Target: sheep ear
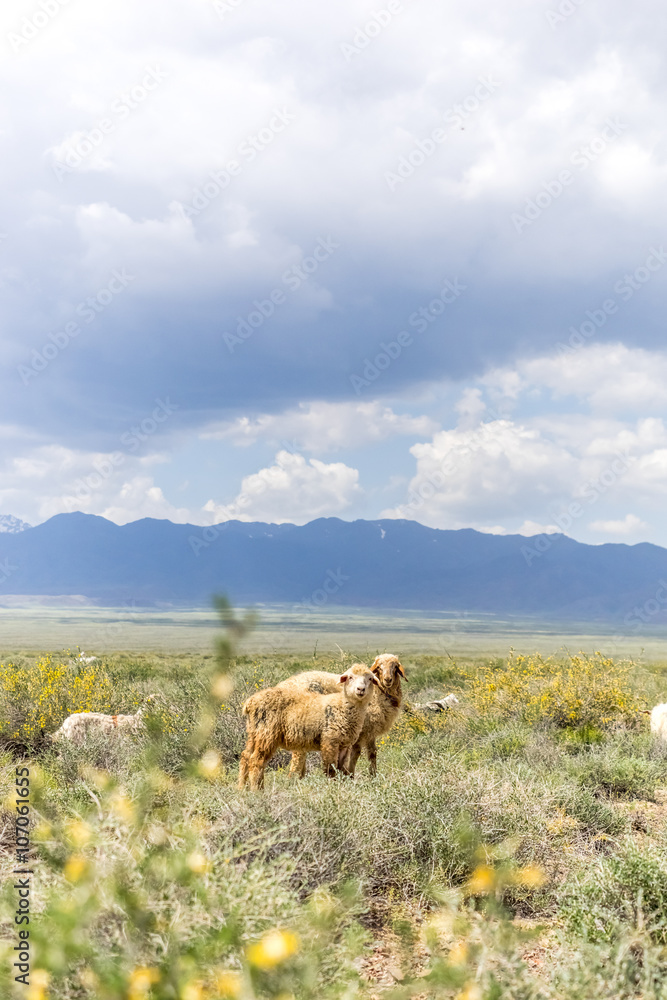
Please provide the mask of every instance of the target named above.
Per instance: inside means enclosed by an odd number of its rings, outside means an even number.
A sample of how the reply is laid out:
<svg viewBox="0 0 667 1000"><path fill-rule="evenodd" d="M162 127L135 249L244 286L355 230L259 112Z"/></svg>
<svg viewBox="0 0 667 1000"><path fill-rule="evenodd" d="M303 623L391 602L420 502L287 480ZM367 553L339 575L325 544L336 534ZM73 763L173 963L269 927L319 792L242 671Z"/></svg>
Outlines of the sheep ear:
<svg viewBox="0 0 667 1000"><path fill-rule="evenodd" d="M372 673L379 672L380 668L380 666L379 657L376 657L376 658L373 662L370 669Z"/></svg>
<svg viewBox="0 0 667 1000"><path fill-rule="evenodd" d="M403 678L403 679L407 681L407 678L403 668L400 662L397 662L397 669L399 673Z"/></svg>
<svg viewBox="0 0 667 1000"><path fill-rule="evenodd" d="M375 674L371 672L369 675L371 679L372 683L379 687L381 686L378 679Z"/></svg>
<svg viewBox="0 0 667 1000"><path fill-rule="evenodd" d="M339 683L341 684L345 684L348 679L349 674L344 674L339 677Z"/></svg>

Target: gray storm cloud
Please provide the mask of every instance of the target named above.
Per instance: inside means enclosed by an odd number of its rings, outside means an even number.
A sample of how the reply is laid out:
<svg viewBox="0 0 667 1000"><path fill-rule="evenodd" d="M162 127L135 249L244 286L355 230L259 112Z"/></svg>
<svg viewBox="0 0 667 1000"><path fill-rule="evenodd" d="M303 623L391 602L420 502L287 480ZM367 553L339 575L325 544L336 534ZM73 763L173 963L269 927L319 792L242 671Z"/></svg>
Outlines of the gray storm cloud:
<svg viewBox="0 0 667 1000"><path fill-rule="evenodd" d="M547 350L607 297L614 283L641 265L664 231L664 148L655 130L665 90L659 66L665 15L638 18L621 5L602 22L600 3L524 5L392 3L391 8L346 2L324 11L299 2L277 12L257 3L207 4L166 12L162 4L99 3L93 11L72 1L65 5L20 5L2 14L7 55L1 75L16 97L4 115L2 192L3 398L16 421L74 442L126 421L161 391L178 396L184 423L254 408L282 409L305 396L338 400L355 396L351 379L405 329L414 343L375 380L374 393L389 394L426 379L467 377L525 354ZM664 273L659 272L598 335L651 346L658 338ZM458 280L468 289L456 304L422 328L414 313L428 309L446 281ZM118 273L132 276L117 294L109 291ZM319 260L312 257L323 241L335 248Z"/></svg>

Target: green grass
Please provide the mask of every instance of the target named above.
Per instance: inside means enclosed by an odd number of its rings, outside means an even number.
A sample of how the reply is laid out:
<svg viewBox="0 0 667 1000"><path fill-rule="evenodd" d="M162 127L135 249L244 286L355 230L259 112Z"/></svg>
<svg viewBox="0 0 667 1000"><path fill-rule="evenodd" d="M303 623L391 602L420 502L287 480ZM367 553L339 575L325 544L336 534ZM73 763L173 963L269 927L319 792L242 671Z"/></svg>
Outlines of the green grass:
<svg viewBox="0 0 667 1000"><path fill-rule="evenodd" d="M103 655L102 666L117 691L117 711L130 710L148 693L159 693L160 705L149 720L149 735L127 742L103 740L55 749L46 739L22 752L32 772L34 835L40 846L33 889L33 969L47 970L50 984L30 999L199 1000L217 997L317 998L424 997L478 1000L504 997L591 1000L600 997L667 998L667 746L650 737L646 718L629 710L599 724L560 729L549 719L526 721L522 704L480 712L474 700L474 680L488 676L489 660L427 653L401 651L412 702L456 691L461 701L458 710L435 716L405 714L380 749L378 778L372 782L362 761L355 782L325 780L313 754L304 782L288 782L286 753L273 759L262 794L235 788L245 732L240 707L247 694L303 669L341 669L340 657L266 652L255 655L130 653ZM638 705L664 699L665 665L630 666L626 682ZM12 984L7 962L14 938L15 893L5 878L0 943L4 946L1 995L26 997L25 989ZM0 758L5 820L11 816L17 748L9 743ZM229 667L235 689L211 701L211 678ZM12 872L11 840L6 829L0 840L3 875ZM351 648L345 661L369 657L367 648ZM500 649L492 659L497 672L505 662ZM0 692L0 723L9 709ZM33 658L25 653L16 665L28 666Z"/></svg>

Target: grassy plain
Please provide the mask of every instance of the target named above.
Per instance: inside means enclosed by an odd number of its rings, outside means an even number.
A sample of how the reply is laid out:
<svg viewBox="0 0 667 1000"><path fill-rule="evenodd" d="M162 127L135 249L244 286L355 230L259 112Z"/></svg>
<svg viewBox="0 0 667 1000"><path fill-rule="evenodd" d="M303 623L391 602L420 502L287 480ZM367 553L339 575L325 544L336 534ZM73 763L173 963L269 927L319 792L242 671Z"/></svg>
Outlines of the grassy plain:
<svg viewBox="0 0 667 1000"><path fill-rule="evenodd" d="M62 652L44 660L17 642L0 678L0 774L3 784L0 854L3 870L0 993L32 1000L212 1000L216 998L457 998L461 1000L667 998L667 745L653 739L640 709L667 698L667 665L657 659L595 656L601 638L471 631L446 629L408 616L392 623L362 616L296 637L292 650L281 648L283 625L242 635L231 621L231 647L211 650L212 619L205 624L172 627L209 636L188 652L160 636L160 621L149 622L153 651L115 652L102 641L74 639L101 656L96 664L74 667ZM325 780L313 755L305 781L288 782L285 753L273 761L263 793L240 793L235 786L244 735L240 706L248 693L305 668L339 671L345 663L386 650L399 653L409 678L407 697L414 703L455 691L459 709L438 716L407 711L379 750L379 779L371 781L362 762L355 782ZM24 761L30 767L32 836L37 847L32 888L32 992L14 983L8 969L16 936L13 837L15 767ZM160 696L144 737L124 742L106 739L56 750L47 737L66 710L132 711L152 692ZM509 645L530 655L508 656Z"/></svg>
<svg viewBox="0 0 667 1000"><path fill-rule="evenodd" d="M288 605L258 605L258 622L241 651L257 653L312 653L316 646L321 653L335 653L338 647L364 652L387 649L410 650L442 655L449 653L468 657L504 655L511 647L547 653L560 649L598 649L617 655L658 660L665 657L667 631L658 627L638 634L591 623L562 623L455 612L422 612L386 609L355 609L329 606L313 610ZM2 598L6 606L0 605L0 651L5 655L79 646L87 651L110 654L122 650L187 654L210 654L219 630L219 619L212 608L187 609L97 608L71 600L66 606L57 600L15 598L16 606L8 606L9 598Z"/></svg>

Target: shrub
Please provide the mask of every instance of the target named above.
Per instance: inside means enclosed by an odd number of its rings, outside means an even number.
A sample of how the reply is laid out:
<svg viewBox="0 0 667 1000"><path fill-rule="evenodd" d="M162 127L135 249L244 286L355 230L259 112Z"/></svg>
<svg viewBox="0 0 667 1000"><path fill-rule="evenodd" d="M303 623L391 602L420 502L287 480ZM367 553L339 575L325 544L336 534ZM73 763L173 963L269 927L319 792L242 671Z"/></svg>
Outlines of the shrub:
<svg viewBox="0 0 667 1000"><path fill-rule="evenodd" d="M39 743L45 734L54 732L71 713L94 711L108 712L116 698L114 686L105 669L99 664L68 664L55 661L48 655L18 667L11 664L0 664L0 740L6 745L29 747Z"/></svg>
<svg viewBox="0 0 667 1000"><path fill-rule="evenodd" d="M663 764L635 756L631 756L613 747L603 747L593 752L579 756L569 763L569 767L584 787L590 788L594 793L607 795L613 798L634 798L651 799L655 797L656 785L664 775L665 768Z"/></svg>
<svg viewBox="0 0 667 1000"><path fill-rule="evenodd" d="M636 927L647 927L655 943L667 944L667 924L664 917L667 912L667 862L663 853L648 845L638 846L632 841L627 841L617 853L590 866L583 877L573 882L566 891L561 909L569 931L593 941L605 940L610 941L618 937L624 924Z"/></svg>
<svg viewBox="0 0 667 1000"><path fill-rule="evenodd" d="M601 653L569 655L564 659L544 658L539 654L525 656L511 654L506 663L499 667L490 664L480 670L471 678L470 697L478 711L485 714L497 714L509 718L520 718L529 724L550 723L560 728L592 732L595 728L607 726L618 719L636 723L637 704L631 689L629 676L632 665L604 657Z"/></svg>

